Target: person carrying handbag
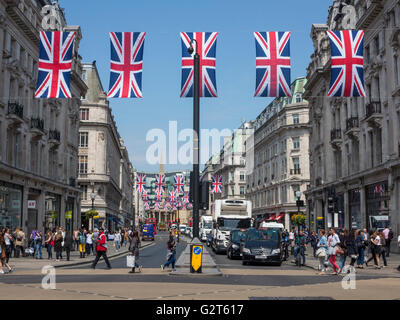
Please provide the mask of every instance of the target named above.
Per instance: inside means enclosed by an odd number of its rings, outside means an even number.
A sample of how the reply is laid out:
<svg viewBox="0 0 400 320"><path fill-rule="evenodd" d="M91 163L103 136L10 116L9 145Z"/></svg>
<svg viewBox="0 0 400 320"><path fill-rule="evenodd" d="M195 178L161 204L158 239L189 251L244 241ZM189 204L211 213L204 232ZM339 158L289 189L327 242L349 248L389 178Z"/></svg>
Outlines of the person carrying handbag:
<svg viewBox="0 0 400 320"><path fill-rule="evenodd" d="M319 268L320 272L319 274L321 275L326 273L326 268L328 253L328 242L327 238L325 234L326 233L324 229L323 229L319 231L319 233L320 237L318 242L316 245L317 251L316 249L315 256L318 258L319 262Z"/></svg>
<svg viewBox="0 0 400 320"><path fill-rule="evenodd" d="M129 273L135 273L135 269L136 267L139 268L139 272L141 272L143 266L138 264L139 257L139 253L140 241L138 231L135 230L130 236L129 234L129 247L130 255L135 257L134 262L131 272L130 270Z"/></svg>

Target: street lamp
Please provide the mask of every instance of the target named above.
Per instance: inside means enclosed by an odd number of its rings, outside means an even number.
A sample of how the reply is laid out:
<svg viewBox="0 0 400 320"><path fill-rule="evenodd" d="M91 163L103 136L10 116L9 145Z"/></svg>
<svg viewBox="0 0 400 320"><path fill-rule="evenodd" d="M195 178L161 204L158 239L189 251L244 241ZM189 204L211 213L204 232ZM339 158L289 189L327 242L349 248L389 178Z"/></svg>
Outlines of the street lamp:
<svg viewBox="0 0 400 320"><path fill-rule="evenodd" d="M94 203L96 196L96 195L93 191L90 195L90 196L92 203L92 213L94 210ZM89 229L93 229L94 227L94 219L92 215L91 220L91 221ZM92 214L93 216L93 213Z"/></svg>
<svg viewBox="0 0 400 320"><path fill-rule="evenodd" d="M198 47L197 42L194 38L190 43L190 47L188 48L188 52L191 56L194 51L192 44L194 42L196 42L196 48L194 56L194 69L193 92L193 158L193 223L193 237L198 239L199 235L199 198L200 194L199 185L199 154L200 149L199 140L200 122L199 124L200 109L199 82L200 56L198 52Z"/></svg>
<svg viewBox="0 0 400 320"><path fill-rule="evenodd" d="M300 203L301 205L300 201L301 195L302 193L300 191L296 191L295 196L296 194L297 200L297 206L298 210L297 214L301 213L300 212ZM300 230L300 225L298 225L298 233Z"/></svg>

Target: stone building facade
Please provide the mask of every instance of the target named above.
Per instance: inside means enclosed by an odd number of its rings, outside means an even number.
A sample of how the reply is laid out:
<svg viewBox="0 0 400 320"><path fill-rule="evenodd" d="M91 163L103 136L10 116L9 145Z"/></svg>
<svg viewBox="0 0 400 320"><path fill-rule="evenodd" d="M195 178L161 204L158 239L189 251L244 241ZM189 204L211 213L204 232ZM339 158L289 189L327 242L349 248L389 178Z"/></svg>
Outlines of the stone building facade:
<svg viewBox="0 0 400 320"><path fill-rule="evenodd" d="M87 94L82 97L82 104L80 110L79 143L79 154L78 165L79 177L78 181L82 191L81 212L83 226L89 227L89 221L86 216L86 212L94 208L99 214L94 220L94 226L102 226L111 231L123 226L130 227L134 221L134 201L133 197L134 179L134 171L129 159L128 153L118 132L117 127L97 70L96 63L83 63L82 78L88 87Z"/></svg>
<svg viewBox="0 0 400 320"><path fill-rule="evenodd" d="M42 6L51 3L48 1L0 0L0 226L21 227L29 234L33 229L46 230L60 225L70 231L79 225L80 199L80 191L77 186L78 138L80 97L85 94L87 87L81 79L81 58L78 53L79 45L82 35L79 26L66 26L63 19L61 27L66 31L76 31L71 78L71 87L72 99L34 99L39 53L39 35L42 17L41 12ZM57 5L56 9L62 17L63 13Z"/></svg>
<svg viewBox="0 0 400 320"><path fill-rule="evenodd" d="M310 128L308 102L302 98L306 78L299 78L292 83L292 97L278 98L271 102L257 118L254 124L254 168L253 173L247 176L246 198L252 201L253 211L253 217L258 220L280 221L288 230L291 226L291 215L298 213L296 191L305 192L309 183L309 134ZM301 208L303 212L305 208Z"/></svg>
<svg viewBox="0 0 400 320"><path fill-rule="evenodd" d="M308 70L305 97L310 102L310 119L312 126L310 146L311 181L307 194L309 214L309 224L314 228L336 227L341 228L380 228L387 224L392 227L395 234L399 234L400 184L400 1L355 0L357 1L334 1L330 8L327 24L313 24L311 34L314 45L314 51ZM364 62L366 98L327 98L330 79L330 47L326 30L351 29L365 30L364 47Z"/></svg>

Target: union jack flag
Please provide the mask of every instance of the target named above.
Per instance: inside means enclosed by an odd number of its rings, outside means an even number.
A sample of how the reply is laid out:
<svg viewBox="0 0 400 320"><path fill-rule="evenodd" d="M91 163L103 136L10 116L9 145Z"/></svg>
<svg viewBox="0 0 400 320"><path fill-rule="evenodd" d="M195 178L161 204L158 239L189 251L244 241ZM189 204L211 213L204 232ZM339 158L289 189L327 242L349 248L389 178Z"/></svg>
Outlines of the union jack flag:
<svg viewBox="0 0 400 320"><path fill-rule="evenodd" d="M197 48L199 55L199 63L200 67L199 74L200 85L199 92L199 97L217 97L216 82L216 40L218 33L216 32L181 32L182 48L182 70L181 97L193 97L194 60L193 58ZM195 50L192 55L189 54L187 49L191 46L192 41L194 42L193 46Z"/></svg>
<svg viewBox="0 0 400 320"><path fill-rule="evenodd" d="M139 174L137 175L136 184L137 192L142 193L146 192L145 188L146 182L146 175L144 174Z"/></svg>
<svg viewBox="0 0 400 320"><path fill-rule="evenodd" d="M378 185L376 186L375 187L375 193L384 193L385 191L385 186L383 185Z"/></svg>
<svg viewBox="0 0 400 320"><path fill-rule="evenodd" d="M165 175L159 174L157 175L156 176L156 192L160 194L163 194L164 190L165 180Z"/></svg>
<svg viewBox="0 0 400 320"><path fill-rule="evenodd" d="M186 204L184 203L182 203L182 210L186 210Z"/></svg>
<svg viewBox="0 0 400 320"><path fill-rule="evenodd" d="M169 194L169 198L172 203L174 203L176 199L176 195L175 191L170 191Z"/></svg>
<svg viewBox="0 0 400 320"><path fill-rule="evenodd" d="M173 211L176 211L177 209L176 205L174 203L173 207Z"/></svg>
<svg viewBox="0 0 400 320"><path fill-rule="evenodd" d="M159 203L160 202L156 202L154 208L155 211L159 211L160 208Z"/></svg>
<svg viewBox="0 0 400 320"><path fill-rule="evenodd" d="M142 197L143 201L147 201L148 199L148 195L146 190L143 190Z"/></svg>
<svg viewBox="0 0 400 320"><path fill-rule="evenodd" d="M150 207L148 202L146 200L144 203L145 210L150 210Z"/></svg>
<svg viewBox="0 0 400 320"><path fill-rule="evenodd" d="M222 193L222 177L219 175L217 175L212 177L212 193Z"/></svg>
<svg viewBox="0 0 400 320"><path fill-rule="evenodd" d="M156 201L161 201L162 199L162 194L157 192L155 196L156 197Z"/></svg>
<svg viewBox="0 0 400 320"><path fill-rule="evenodd" d="M188 192L184 192L183 198L183 202L184 204L189 203L189 193Z"/></svg>
<svg viewBox="0 0 400 320"><path fill-rule="evenodd" d="M364 31L352 30L345 30L341 31L328 31L331 47L331 79L330 88L328 92L329 97L337 96L338 97L365 97L363 58L363 45Z"/></svg>
<svg viewBox="0 0 400 320"><path fill-rule="evenodd" d="M53 32L45 31L40 31L40 47L38 67L38 76L35 94L35 98L71 98L70 81L72 61L73 43L75 36L75 32L65 32L57 31Z"/></svg>
<svg viewBox="0 0 400 320"><path fill-rule="evenodd" d="M142 80L143 58L143 50L144 46L145 32L110 32L111 48L110 84L109 87L108 98L142 98Z"/></svg>
<svg viewBox="0 0 400 320"><path fill-rule="evenodd" d="M175 181L174 185L175 187L175 193L178 194L182 193L185 191L183 190L184 184L184 176L182 175L175 175L174 179Z"/></svg>
<svg viewBox="0 0 400 320"><path fill-rule="evenodd" d="M254 32L256 47L256 86L255 97L283 97L292 95L290 86L291 80L290 40L291 32Z"/></svg>

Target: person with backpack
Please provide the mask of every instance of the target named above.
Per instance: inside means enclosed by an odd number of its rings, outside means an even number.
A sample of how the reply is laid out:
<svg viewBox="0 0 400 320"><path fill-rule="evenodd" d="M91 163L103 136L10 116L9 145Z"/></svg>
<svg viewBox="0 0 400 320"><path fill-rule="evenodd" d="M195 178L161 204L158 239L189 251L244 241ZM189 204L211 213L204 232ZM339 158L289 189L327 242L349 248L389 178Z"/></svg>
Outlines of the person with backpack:
<svg viewBox="0 0 400 320"><path fill-rule="evenodd" d="M172 266L172 271L175 271L175 265L176 247L176 243L173 231L170 231L170 234L169 239L167 245L168 250L167 257L167 262L166 260L165 264L161 265L161 269L162 271L168 266L171 264Z"/></svg>
<svg viewBox="0 0 400 320"><path fill-rule="evenodd" d="M80 231L78 235L79 243L80 258L85 258L86 248L86 239L87 239L85 234L83 230L81 228Z"/></svg>
<svg viewBox="0 0 400 320"><path fill-rule="evenodd" d="M104 233L104 229L100 227L99 232L99 236L97 242L96 253L96 257L91 267L94 270L98 262L101 257L104 259L108 270L112 268L107 256L107 241L106 236Z"/></svg>

